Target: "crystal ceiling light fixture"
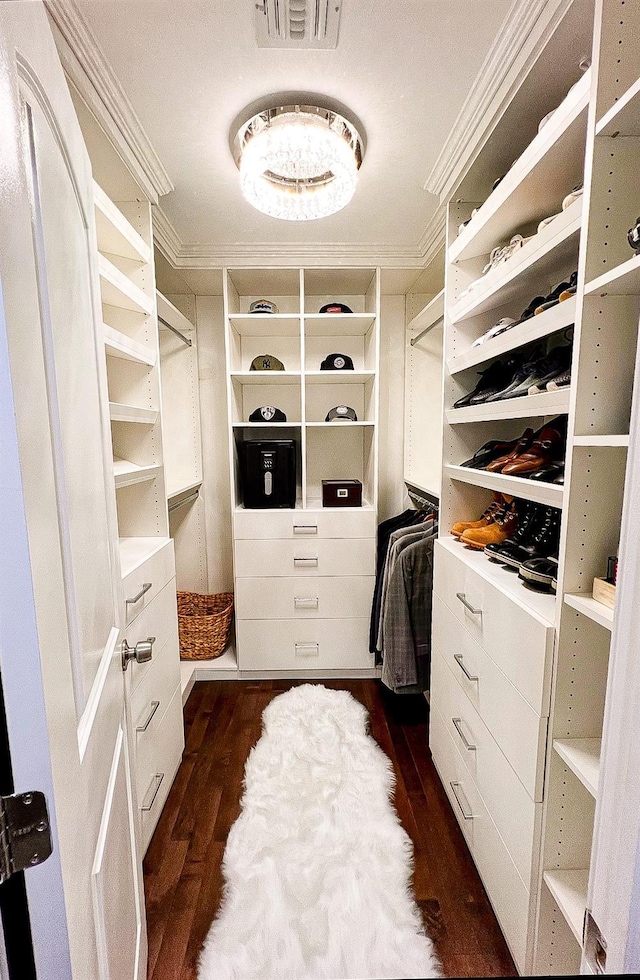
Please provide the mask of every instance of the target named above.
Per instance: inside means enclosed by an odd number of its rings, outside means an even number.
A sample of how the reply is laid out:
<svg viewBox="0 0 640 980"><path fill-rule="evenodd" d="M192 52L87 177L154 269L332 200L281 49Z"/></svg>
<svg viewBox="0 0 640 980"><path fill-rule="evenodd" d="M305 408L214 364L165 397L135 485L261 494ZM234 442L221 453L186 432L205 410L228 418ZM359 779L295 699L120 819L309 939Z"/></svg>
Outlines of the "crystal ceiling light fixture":
<svg viewBox="0 0 640 980"><path fill-rule="evenodd" d="M239 169L242 193L248 202L263 213L283 220L300 221L312 220L334 214L346 206L353 196L364 151L363 140L354 124L344 116L330 109L315 105L289 104L268 108L249 117L235 133L232 143L234 158Z"/></svg>

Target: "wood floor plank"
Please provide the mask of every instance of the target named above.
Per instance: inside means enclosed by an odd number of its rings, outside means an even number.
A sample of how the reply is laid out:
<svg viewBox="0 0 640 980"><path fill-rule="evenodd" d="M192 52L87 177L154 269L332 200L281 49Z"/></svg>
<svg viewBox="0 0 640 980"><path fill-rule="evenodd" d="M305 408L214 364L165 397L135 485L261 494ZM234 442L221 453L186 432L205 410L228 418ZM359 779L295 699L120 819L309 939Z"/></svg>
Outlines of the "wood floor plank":
<svg viewBox="0 0 640 980"><path fill-rule="evenodd" d="M222 861L227 834L239 812L246 758L262 732L261 713L276 696L305 681L266 681L197 682L185 707L185 755L144 862L149 938L149 980L195 980L198 954L219 906L223 890ZM428 748L428 710L424 699L391 695L378 680L324 681L326 687L347 690L368 709L371 734L391 760L396 776L395 803L399 818L414 843L414 892L447 977L517 976L517 972L433 763Z"/></svg>

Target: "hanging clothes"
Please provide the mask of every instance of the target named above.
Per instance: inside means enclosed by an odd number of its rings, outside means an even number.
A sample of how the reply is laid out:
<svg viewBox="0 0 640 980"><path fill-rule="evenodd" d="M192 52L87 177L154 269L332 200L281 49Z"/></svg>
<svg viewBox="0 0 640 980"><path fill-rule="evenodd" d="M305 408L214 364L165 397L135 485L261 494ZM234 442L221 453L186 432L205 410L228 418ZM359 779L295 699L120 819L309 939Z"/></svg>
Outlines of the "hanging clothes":
<svg viewBox="0 0 640 980"><path fill-rule="evenodd" d="M384 611L391 575L397 559L407 546L417 541L427 533L432 533L433 525L433 515L427 515L420 523L411 525L406 528L401 528L393 532L390 536L387 557L383 572L381 590L381 613L378 625L378 633L376 639L376 648L378 652L384 652L383 629Z"/></svg>
<svg viewBox="0 0 640 980"><path fill-rule="evenodd" d="M377 647L382 599L382 586L384 573L390 541L391 534L401 528L406 528L421 523L425 515L424 511L419 511L413 508L409 508L402 513L383 522L378 526L377 545L377 565L370 624L370 641L369 648L371 653L379 653ZM382 662L376 658L377 663Z"/></svg>

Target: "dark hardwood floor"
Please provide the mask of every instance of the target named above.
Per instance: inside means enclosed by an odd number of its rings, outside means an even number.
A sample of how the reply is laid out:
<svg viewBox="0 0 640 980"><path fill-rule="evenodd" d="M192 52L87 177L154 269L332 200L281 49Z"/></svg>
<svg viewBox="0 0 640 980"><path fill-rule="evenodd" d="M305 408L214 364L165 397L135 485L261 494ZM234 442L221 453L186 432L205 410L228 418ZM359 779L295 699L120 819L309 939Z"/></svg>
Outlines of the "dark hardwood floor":
<svg viewBox="0 0 640 980"><path fill-rule="evenodd" d="M197 682L185 707L186 743L184 757L144 862L149 944L149 980L195 980L197 955L220 902L222 886L221 862L228 832L239 812L244 766L249 751L261 734L261 713L273 698L301 681L246 681L238 682ZM378 680L357 681L322 681L327 687L347 689L369 710L371 733L393 762L397 779L395 806L403 825L413 841L415 852L414 890L417 901L447 977L518 976L461 833L431 761L427 743L427 708L423 699L392 696Z"/></svg>

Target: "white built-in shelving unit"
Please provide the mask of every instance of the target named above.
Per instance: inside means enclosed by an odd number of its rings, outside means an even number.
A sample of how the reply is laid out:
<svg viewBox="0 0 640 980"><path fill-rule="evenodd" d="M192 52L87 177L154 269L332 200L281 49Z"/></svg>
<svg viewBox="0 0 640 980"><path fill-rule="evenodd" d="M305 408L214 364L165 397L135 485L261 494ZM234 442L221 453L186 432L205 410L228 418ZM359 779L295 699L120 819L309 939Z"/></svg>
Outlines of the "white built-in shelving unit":
<svg viewBox="0 0 640 980"><path fill-rule="evenodd" d="M224 291L230 465L236 582L236 643L240 673L285 673L289 676L373 676L376 672L368 644L368 621L373 582L378 483L378 390L380 279L377 268L226 269ZM257 439L293 439L296 450L296 504L294 509L245 510L237 455L240 442ZM362 507L326 510L322 504L322 479L356 479L362 483ZM252 411L267 404L285 412L287 423L249 422ZM331 353L346 354L353 359L354 370L321 371L321 362ZM271 353L283 363L284 371L250 371L254 357ZM357 422L325 422L328 412L337 405L348 405L356 411ZM266 298L277 304L277 314L249 314L251 302ZM353 313L319 313L330 301L346 304ZM308 592L313 601L302 603Z"/></svg>
<svg viewBox="0 0 640 980"><path fill-rule="evenodd" d="M439 614L434 622L431 745L435 762L521 973L568 975L580 972L595 813L600 783L600 761L611 636L616 632L616 612L592 598L593 579L606 573L608 556L617 554L624 494L640 304L640 259L628 247L627 230L637 218L637 176L640 157L640 85L637 81L640 26L638 6L597 2L593 63L484 202L468 201L456 190L449 205L445 281L444 424L440 538L436 548L434 587ZM529 591L512 571L461 545L447 531L455 521L475 519L488 503L492 490L562 509L557 596ZM487 747L496 740L508 758L524 735L515 725L506 743L502 724L482 712L497 694L495 670L509 664L513 685L523 694L533 672L538 684L525 695L536 711L539 740L529 748L537 789L522 806L532 808L530 823L521 818L512 838L501 830L505 817L482 778L481 750L472 759L447 717L454 699L468 740L482 743L477 710L487 727ZM534 342L551 348L562 341L573 343L572 382L568 389L455 410L453 403L476 385L478 371ZM555 416L567 416L565 484L544 483L461 466L486 440L516 438L527 425L536 429ZM534 295L544 295L578 268L577 295L478 346L473 343L504 315L517 318ZM510 259L482 276L489 252L518 233L529 239ZM584 195L561 211L561 200L584 178ZM512 761L516 777L523 782L528 765ZM535 643L529 634L541 621L547 630ZM527 663L516 668L524 641L530 650ZM558 216L537 233L538 222L557 211ZM523 847L529 856L525 877L519 859ZM448 657L453 636L459 658ZM504 847L488 830L498 828ZM504 883L513 877L510 899Z"/></svg>

